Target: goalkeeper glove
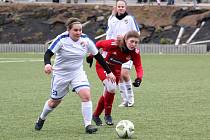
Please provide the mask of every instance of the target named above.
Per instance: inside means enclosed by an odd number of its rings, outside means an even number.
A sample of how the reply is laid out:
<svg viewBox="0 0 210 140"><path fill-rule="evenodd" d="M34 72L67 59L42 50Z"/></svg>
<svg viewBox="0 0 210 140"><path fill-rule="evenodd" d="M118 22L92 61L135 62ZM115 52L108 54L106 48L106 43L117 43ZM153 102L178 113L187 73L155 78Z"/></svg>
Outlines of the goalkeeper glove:
<svg viewBox="0 0 210 140"><path fill-rule="evenodd" d="M90 69L92 67L93 61L93 57L94 56L90 55L86 57L86 61L89 65Z"/></svg>
<svg viewBox="0 0 210 140"><path fill-rule="evenodd" d="M142 81L140 78L136 78L134 82L133 83L134 88L135 87L139 87Z"/></svg>

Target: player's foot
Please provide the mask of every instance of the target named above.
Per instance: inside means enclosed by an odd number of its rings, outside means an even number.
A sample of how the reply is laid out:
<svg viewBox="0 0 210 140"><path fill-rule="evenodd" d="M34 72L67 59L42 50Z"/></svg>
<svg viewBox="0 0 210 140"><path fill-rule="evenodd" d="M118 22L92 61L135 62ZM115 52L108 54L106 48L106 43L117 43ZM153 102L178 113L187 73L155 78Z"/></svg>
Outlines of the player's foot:
<svg viewBox="0 0 210 140"><path fill-rule="evenodd" d="M98 130L95 126L91 125L88 125L88 127L87 125L85 129L86 133L90 134L94 133Z"/></svg>
<svg viewBox="0 0 210 140"><path fill-rule="evenodd" d="M101 119L100 118L93 115L92 118L92 119L95 123L97 126L102 126L103 124Z"/></svg>
<svg viewBox="0 0 210 140"><path fill-rule="evenodd" d="M112 117L109 115L105 115L104 119L106 124L109 125L114 125L113 120L112 122Z"/></svg>
<svg viewBox="0 0 210 140"><path fill-rule="evenodd" d="M128 105L128 103L123 102L119 105L117 106L119 107L127 107Z"/></svg>
<svg viewBox="0 0 210 140"><path fill-rule="evenodd" d="M127 105L127 107L133 107L134 105L134 97L129 97Z"/></svg>
<svg viewBox="0 0 210 140"><path fill-rule="evenodd" d="M127 107L133 107L134 105L134 103L129 103L128 102Z"/></svg>
<svg viewBox="0 0 210 140"><path fill-rule="evenodd" d="M35 124L35 130L41 130L45 121L46 120L42 120L40 117Z"/></svg>

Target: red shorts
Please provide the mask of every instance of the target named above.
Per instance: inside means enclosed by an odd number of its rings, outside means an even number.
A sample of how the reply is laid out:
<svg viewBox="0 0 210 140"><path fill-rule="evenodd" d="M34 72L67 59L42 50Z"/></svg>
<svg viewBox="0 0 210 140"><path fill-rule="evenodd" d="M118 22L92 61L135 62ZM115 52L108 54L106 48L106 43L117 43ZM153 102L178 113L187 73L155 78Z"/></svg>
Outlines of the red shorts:
<svg viewBox="0 0 210 140"><path fill-rule="evenodd" d="M106 74L107 75L105 70L104 69L100 64L96 63L96 71L98 76L101 81L105 80L107 78ZM109 66L113 74L115 75L116 79L116 83L118 84L120 77L121 72L121 68L119 69L117 69L111 66Z"/></svg>

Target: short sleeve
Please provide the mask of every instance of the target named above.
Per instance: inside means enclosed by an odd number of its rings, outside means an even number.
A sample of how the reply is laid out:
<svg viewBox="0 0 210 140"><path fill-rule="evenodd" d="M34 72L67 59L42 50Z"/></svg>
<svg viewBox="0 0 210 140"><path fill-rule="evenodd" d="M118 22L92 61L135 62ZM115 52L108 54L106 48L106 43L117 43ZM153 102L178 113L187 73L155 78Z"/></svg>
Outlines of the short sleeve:
<svg viewBox="0 0 210 140"><path fill-rule="evenodd" d="M98 49L96 47L94 42L90 39L88 39L88 53L92 53L90 54L95 55L98 53Z"/></svg>

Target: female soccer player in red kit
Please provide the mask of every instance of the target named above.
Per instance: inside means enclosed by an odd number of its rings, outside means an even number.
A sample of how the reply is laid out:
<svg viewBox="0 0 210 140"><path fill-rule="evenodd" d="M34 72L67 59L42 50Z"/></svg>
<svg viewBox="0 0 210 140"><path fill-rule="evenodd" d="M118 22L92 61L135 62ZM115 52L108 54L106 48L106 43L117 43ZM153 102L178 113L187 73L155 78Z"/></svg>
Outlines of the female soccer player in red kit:
<svg viewBox="0 0 210 140"><path fill-rule="evenodd" d="M93 114L93 120L98 126L103 125L101 120L99 117L103 111L104 109L105 111L105 115L104 119L106 124L109 125L113 125L112 116L111 118L112 104L113 104L116 87L119 81L121 72L121 65L129 60L132 60L134 64L136 72L136 78L134 83L132 84L136 87L139 87L142 80L143 74L143 70L141 60L140 52L138 48L137 47L139 43L139 39L140 37L138 32L136 31L129 31L129 32L125 34L124 38L120 40L113 39L107 40L102 40L97 42L96 45L98 49L102 49L102 54L104 57L111 70L116 77L116 83L114 83L107 79L106 73L103 67L98 64L100 63L96 62L96 71L100 80L102 81L104 86L104 90L103 95L99 98L97 106Z"/></svg>

